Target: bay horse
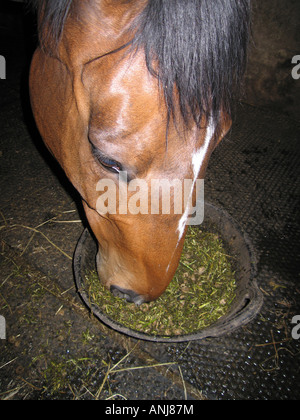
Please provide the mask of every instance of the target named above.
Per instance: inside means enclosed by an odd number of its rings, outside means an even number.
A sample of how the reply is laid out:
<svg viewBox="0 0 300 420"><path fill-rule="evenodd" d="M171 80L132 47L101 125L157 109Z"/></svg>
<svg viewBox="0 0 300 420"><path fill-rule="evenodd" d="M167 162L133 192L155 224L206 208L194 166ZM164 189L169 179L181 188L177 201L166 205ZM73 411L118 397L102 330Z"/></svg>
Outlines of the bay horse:
<svg viewBox="0 0 300 420"><path fill-rule="evenodd" d="M29 80L32 108L37 125L45 144L61 165L67 176L80 194L88 221L98 243L97 266L100 279L114 294L137 304L155 299L163 293L174 275L180 259L187 227L186 210L181 214L102 214L97 211L97 181L104 178L112 180L118 187L121 172L127 172L128 180L141 179L149 184L152 179L203 179L210 155L231 127L233 102L237 99L246 64L247 46L249 40L250 0L32 0L38 16L39 46L33 56ZM195 187L190 192L195 200Z"/></svg>

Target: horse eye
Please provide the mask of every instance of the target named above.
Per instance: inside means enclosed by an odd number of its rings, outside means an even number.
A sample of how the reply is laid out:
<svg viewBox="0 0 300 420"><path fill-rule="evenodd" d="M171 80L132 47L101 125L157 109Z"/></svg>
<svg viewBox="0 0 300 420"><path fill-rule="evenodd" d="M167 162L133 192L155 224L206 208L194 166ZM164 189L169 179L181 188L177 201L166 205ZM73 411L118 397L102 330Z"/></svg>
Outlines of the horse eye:
<svg viewBox="0 0 300 420"><path fill-rule="evenodd" d="M95 146L89 139L93 155L103 168L117 174L121 172L122 170L122 165L118 162L112 159L111 159L105 155L97 148Z"/></svg>
<svg viewBox="0 0 300 420"><path fill-rule="evenodd" d="M118 173L123 170L121 164L115 161L108 158L100 157L102 158L98 158L99 163L106 169L110 171L116 173Z"/></svg>
<svg viewBox="0 0 300 420"><path fill-rule="evenodd" d="M109 170L109 171L114 173L118 173L122 171L122 165L118 162L114 160L109 158L101 153L99 149L97 149L92 143L92 152L97 161L99 162L104 169Z"/></svg>

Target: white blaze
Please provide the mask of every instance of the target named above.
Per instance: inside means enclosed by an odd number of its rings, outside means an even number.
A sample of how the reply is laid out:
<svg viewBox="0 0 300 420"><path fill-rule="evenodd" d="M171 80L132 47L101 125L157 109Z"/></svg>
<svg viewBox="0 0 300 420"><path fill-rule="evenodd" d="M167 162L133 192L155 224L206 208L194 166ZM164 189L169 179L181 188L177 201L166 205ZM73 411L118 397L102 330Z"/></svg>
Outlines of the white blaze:
<svg viewBox="0 0 300 420"><path fill-rule="evenodd" d="M188 218L189 212L189 203L190 203L195 184L202 166L205 157L211 140L214 134L215 128L211 120L208 126L206 133L204 142L200 148L193 153L192 158L192 163L194 179L193 180L192 186L184 213L180 219L177 230L179 233L179 237L178 242L180 241L183 235Z"/></svg>

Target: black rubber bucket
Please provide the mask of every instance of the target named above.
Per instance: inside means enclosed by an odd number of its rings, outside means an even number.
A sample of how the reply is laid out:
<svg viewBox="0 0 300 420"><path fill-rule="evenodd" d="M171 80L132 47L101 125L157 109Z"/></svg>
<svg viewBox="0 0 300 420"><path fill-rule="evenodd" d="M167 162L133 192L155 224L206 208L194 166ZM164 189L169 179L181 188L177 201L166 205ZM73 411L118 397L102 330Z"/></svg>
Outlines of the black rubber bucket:
<svg viewBox="0 0 300 420"><path fill-rule="evenodd" d="M256 279L256 274L257 270L254 250L248 237L241 229L237 223L227 212L211 204L205 203L205 218L204 222L201 226L201 230L205 230L218 233L221 237L230 255L234 256L237 289L236 296L228 313L222 317L211 326L189 335L182 335L165 337L148 334L130 329L111 319L107 315L102 312L100 307L91 302L85 290L85 285L84 281L86 274L95 269L96 265L95 259L97 251L97 245L88 228L84 230L79 240L75 251L73 263L75 278L77 289L83 301L96 318L113 329L119 332L135 338L145 340L157 342L167 342L171 343L198 340L210 337L217 337L228 333L246 324L252 320L260 310L263 302L262 294L257 286Z"/></svg>

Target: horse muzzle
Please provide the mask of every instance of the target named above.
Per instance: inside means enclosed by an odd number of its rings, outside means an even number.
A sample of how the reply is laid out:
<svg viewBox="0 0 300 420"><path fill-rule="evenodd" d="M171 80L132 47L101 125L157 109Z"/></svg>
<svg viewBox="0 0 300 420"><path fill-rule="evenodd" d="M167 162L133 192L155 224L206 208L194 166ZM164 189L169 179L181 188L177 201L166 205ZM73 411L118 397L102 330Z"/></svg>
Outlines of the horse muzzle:
<svg viewBox="0 0 300 420"><path fill-rule="evenodd" d="M110 288L111 293L116 297L118 297L124 299L128 302L130 303L134 303L138 306L145 302L145 301L144 297L131 290L125 289L123 289L117 286L112 285Z"/></svg>

